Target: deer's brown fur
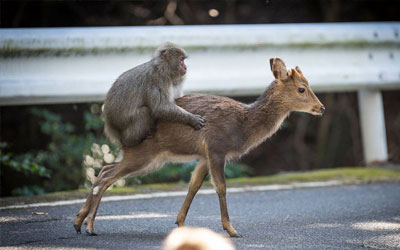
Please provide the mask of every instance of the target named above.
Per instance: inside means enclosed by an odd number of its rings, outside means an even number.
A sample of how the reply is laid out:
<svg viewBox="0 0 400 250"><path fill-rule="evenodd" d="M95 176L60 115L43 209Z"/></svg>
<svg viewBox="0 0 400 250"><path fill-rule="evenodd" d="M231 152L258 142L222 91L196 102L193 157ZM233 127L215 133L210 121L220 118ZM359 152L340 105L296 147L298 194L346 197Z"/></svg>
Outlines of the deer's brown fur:
<svg viewBox="0 0 400 250"><path fill-rule="evenodd" d="M284 120L292 111L300 111L318 115L323 114L324 108L309 86L307 81L298 67L288 71L283 61L278 58L271 58L270 63L275 79L260 98L255 103L248 105L238 102L226 97L201 94L193 94L182 97L176 100L177 105L190 112L201 115L207 122L206 126L200 130L194 130L189 126L180 123L160 122L157 126L156 133L153 138L144 141L135 147L123 148L123 158L120 163L106 166L101 171L85 204L78 214L74 224L75 228L79 233L82 222L86 217L86 232L94 235L94 220L101 197L106 189L114 182L121 178L131 176L144 174L159 169L167 162L185 162L200 159L194 171L189 186L189 190L183 205L177 217L177 226L183 226L190 205L195 195L201 186L205 177L209 172L219 198L223 228L233 237L240 236L230 223L227 209L226 198L226 184L224 174L225 162L238 159L244 154L261 143L277 131ZM299 93L301 88L305 89L303 93Z"/></svg>

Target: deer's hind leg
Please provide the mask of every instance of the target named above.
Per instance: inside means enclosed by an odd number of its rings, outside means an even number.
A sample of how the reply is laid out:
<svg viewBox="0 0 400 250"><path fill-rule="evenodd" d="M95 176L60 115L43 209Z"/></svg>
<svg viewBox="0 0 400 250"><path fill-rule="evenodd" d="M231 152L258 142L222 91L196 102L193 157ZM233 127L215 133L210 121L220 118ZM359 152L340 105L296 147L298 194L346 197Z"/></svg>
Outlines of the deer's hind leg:
<svg viewBox="0 0 400 250"><path fill-rule="evenodd" d="M84 220L87 216L89 212L93 197L93 191L91 191L85 203L81 209L78 213L74 221L74 227L77 233L81 233L81 226ZM112 165L107 165L102 168L99 174L99 176L103 175L107 173L118 164L110 164Z"/></svg>
<svg viewBox="0 0 400 250"><path fill-rule="evenodd" d="M202 185L203 182L208 173L207 161L205 159L201 159L197 165L195 169L192 174L189 186L189 189L184 202L178 214L177 218L176 223L179 227L184 226L185 220L189 209L193 199L196 194Z"/></svg>
<svg viewBox="0 0 400 250"><path fill-rule="evenodd" d="M148 166L151 161L151 155L145 154L140 157L139 156L138 152L132 151L132 154L128 154L124 149L124 157L120 163L101 172L94 183L90 194L85 204L79 213L75 221L74 226L78 233L82 222L86 216L86 233L89 235L96 235L94 228L94 220L102 197L104 193L110 185L118 180L127 176L134 175L142 170Z"/></svg>

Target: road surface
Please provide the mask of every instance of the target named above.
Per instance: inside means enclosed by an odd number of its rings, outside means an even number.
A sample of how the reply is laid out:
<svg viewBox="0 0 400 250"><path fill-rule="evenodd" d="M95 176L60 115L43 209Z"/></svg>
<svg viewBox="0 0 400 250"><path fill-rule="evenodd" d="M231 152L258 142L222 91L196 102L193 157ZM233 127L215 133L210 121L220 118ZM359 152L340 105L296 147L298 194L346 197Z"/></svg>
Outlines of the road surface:
<svg viewBox="0 0 400 250"><path fill-rule="evenodd" d="M400 183L382 183L381 184L357 185L322 188L259 192L251 192L228 194L228 206L232 223L243 237L232 241L238 249L363 249L367 248L386 249L400 249ZM71 222L82 205L0 210L0 248L5 249L139 249L161 249L162 241L175 226L175 218L185 197L172 197L143 200L136 200L101 203L95 223L96 229L100 236L89 237L84 234L76 235ZM207 227L219 233L224 233L221 226L218 200L216 195L197 195L187 217L186 225L193 226Z"/></svg>

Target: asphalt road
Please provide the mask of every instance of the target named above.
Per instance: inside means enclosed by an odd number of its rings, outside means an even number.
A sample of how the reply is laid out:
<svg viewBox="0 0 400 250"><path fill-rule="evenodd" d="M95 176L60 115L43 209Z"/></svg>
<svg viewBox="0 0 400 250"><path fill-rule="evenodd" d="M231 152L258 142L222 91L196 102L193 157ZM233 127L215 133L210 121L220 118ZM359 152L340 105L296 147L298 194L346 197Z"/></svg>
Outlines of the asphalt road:
<svg viewBox="0 0 400 250"><path fill-rule="evenodd" d="M323 188L262 192L255 192L228 194L228 205L232 223L243 237L232 241L238 249L363 249L367 248L388 249L400 249L400 184L396 183L359 185ZM0 249L80 249L84 248L97 249L161 249L162 241L175 226L175 218L183 201L182 197L101 203L95 225L99 236L89 237L84 234L79 235L75 233L71 222L81 205L27 209L0 210ZM207 227L219 233L224 233L221 226L217 195L199 195L195 198L185 225Z"/></svg>

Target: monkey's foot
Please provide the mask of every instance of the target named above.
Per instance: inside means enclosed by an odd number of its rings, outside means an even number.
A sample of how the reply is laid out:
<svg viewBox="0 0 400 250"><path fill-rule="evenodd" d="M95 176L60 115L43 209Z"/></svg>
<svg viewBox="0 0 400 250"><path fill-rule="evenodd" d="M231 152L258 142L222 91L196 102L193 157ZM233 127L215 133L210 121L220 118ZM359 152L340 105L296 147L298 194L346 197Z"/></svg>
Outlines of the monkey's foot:
<svg viewBox="0 0 400 250"><path fill-rule="evenodd" d="M98 234L93 231L95 230L91 229L86 229L86 235L91 236L98 236Z"/></svg>
<svg viewBox="0 0 400 250"><path fill-rule="evenodd" d="M81 225L75 224L73 225L75 230L77 234L81 234Z"/></svg>

